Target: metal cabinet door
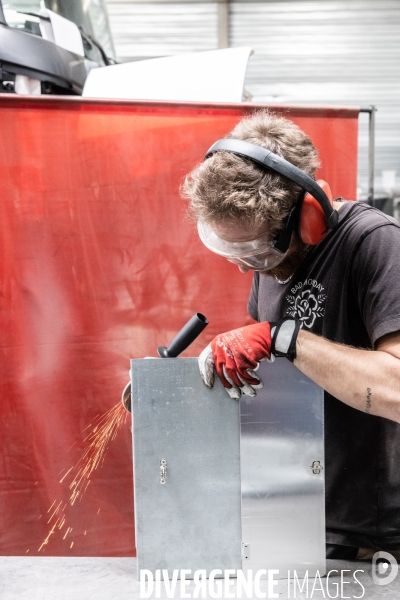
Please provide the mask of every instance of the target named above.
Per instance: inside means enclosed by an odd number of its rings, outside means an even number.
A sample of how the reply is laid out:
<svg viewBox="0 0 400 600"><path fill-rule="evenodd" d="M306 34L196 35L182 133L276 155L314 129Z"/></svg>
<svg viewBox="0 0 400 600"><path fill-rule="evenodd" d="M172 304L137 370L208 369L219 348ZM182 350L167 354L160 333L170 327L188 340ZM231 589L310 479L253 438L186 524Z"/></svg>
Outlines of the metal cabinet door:
<svg viewBox="0 0 400 600"><path fill-rule="evenodd" d="M282 357L273 363L261 362L258 374L265 385L254 399L244 395L241 400L241 474L242 496L242 534L244 544L248 545L247 552L248 558L243 560L243 570L279 569L278 578L286 578L289 570L295 570L299 576L307 571L310 577L318 570L321 575L325 572L325 509L324 486L324 391L299 371L295 366Z"/></svg>
<svg viewBox="0 0 400 600"><path fill-rule="evenodd" d="M206 569L207 573L214 569L241 569L241 504L239 447L240 431L239 402L230 400L218 380L213 390L207 390L199 376L197 359L177 359L131 360L134 464L135 519L138 569L168 569L170 577L173 569ZM165 484L160 481L160 467L166 467Z"/></svg>

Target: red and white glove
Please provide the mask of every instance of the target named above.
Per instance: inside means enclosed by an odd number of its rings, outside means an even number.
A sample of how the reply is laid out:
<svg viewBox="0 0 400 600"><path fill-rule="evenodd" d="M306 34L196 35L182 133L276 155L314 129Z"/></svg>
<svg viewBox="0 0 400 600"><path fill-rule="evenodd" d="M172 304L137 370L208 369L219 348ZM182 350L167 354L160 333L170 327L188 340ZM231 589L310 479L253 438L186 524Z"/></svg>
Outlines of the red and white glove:
<svg viewBox="0 0 400 600"><path fill-rule="evenodd" d="M271 362L278 356L285 357L292 361L296 358L296 341L301 325L300 321L293 319L284 319L276 323L263 322L233 330L219 335L203 350L198 359L201 376L206 386L212 389L214 382L214 368L231 398L240 398L242 394L256 396L256 390L264 385L254 372L258 369L261 360L266 359Z"/></svg>
<svg viewBox="0 0 400 600"><path fill-rule="evenodd" d="M247 326L218 335L203 351L199 357L199 366L202 379L207 387L212 388L214 381L214 367L221 381L231 398L240 398L242 393L251 396L256 396L256 389L261 388L263 384L257 376L255 372L261 360L271 358L271 328L268 321Z"/></svg>

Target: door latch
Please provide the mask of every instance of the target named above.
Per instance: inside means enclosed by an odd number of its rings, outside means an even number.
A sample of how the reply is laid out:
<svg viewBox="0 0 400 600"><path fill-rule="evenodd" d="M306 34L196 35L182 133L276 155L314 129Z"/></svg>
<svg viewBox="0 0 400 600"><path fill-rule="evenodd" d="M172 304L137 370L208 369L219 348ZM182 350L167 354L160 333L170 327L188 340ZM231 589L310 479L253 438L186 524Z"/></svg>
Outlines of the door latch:
<svg viewBox="0 0 400 600"><path fill-rule="evenodd" d="M320 474L323 468L320 461L313 461L312 466L311 464L311 469L314 475L315 474Z"/></svg>
<svg viewBox="0 0 400 600"><path fill-rule="evenodd" d="M160 463L159 472L160 482L161 484L165 484L166 483L167 473L167 462L165 459L161 459Z"/></svg>

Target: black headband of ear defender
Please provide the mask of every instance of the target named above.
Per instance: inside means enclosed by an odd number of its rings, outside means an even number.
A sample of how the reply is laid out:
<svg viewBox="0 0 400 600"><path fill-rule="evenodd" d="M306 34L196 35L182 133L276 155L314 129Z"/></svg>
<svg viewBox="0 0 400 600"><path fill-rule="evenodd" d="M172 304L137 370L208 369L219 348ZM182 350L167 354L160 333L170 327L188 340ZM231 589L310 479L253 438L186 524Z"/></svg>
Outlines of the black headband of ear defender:
<svg viewBox="0 0 400 600"><path fill-rule="evenodd" d="M309 176L301 170L286 160L266 149L258 145L241 140L230 138L225 138L214 143L205 155L205 160L216 152L221 151L230 152L242 157L247 158L265 169L269 169L278 173L297 184L305 191L310 193L319 203L324 211L327 227L331 229L337 225L338 221L338 213L332 206L327 196L321 187Z"/></svg>

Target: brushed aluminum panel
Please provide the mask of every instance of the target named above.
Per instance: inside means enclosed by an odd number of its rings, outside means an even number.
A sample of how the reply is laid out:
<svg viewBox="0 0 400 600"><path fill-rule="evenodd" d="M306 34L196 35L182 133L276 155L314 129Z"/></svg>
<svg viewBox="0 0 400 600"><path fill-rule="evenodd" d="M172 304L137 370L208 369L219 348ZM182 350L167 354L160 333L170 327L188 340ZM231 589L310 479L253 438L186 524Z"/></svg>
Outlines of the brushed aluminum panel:
<svg viewBox="0 0 400 600"><path fill-rule="evenodd" d="M265 385L255 398L245 396L238 402L230 399L217 379L213 390L206 389L198 374L197 359L131 360L133 422L136 537L139 569L168 569L170 577L173 569L207 570L220 569L278 569L280 578L286 578L290 569L299 575L325 573L324 445L323 440L323 391L284 358L271 363L263 362L258 371ZM161 459L167 460L167 483L160 484L159 471ZM240 549L242 541L249 546L249 557L241 564ZM321 473L312 473L314 460L322 465Z"/></svg>
<svg viewBox="0 0 400 600"><path fill-rule="evenodd" d="M249 558L243 560L243 570L280 569L277 578L286 578L289 570L296 569L298 576L307 570L311 577L318 569L321 576L325 571L325 530L324 469L318 474L314 474L311 467L315 460L324 465L323 413L323 390L305 376L286 359L278 359L273 363L262 362L258 373L265 385L254 398L244 396L241 400L241 474L242 496L242 541L250 546Z"/></svg>
<svg viewBox="0 0 400 600"><path fill-rule="evenodd" d="M171 578L173 569L205 569L208 573L213 569L241 569L241 507L239 445L239 402L230 400L218 380L213 390L207 390L199 376L197 359L131 360L133 423L135 515L138 569L148 569L154 573L156 569L168 569ZM160 483L159 472L161 459L167 460L167 477L165 486Z"/></svg>

